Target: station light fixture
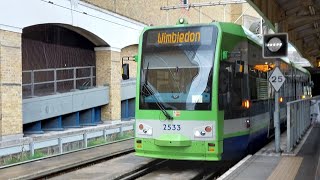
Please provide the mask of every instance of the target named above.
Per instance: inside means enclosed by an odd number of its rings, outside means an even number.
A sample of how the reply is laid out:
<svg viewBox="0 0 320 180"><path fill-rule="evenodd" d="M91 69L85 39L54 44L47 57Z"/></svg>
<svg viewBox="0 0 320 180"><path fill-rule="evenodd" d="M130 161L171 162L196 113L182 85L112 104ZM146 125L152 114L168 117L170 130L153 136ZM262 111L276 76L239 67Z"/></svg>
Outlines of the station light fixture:
<svg viewBox="0 0 320 180"><path fill-rule="evenodd" d="M319 69L320 67L320 57L317 57L316 60L316 65Z"/></svg>
<svg viewBox="0 0 320 180"><path fill-rule="evenodd" d="M315 11L314 7L310 5L309 8L309 10L311 15L315 15L316 14Z"/></svg>
<svg viewBox="0 0 320 180"><path fill-rule="evenodd" d="M285 33L280 33L276 34L267 34L263 36L263 57L266 58L275 58L286 57L288 53L288 35Z"/></svg>

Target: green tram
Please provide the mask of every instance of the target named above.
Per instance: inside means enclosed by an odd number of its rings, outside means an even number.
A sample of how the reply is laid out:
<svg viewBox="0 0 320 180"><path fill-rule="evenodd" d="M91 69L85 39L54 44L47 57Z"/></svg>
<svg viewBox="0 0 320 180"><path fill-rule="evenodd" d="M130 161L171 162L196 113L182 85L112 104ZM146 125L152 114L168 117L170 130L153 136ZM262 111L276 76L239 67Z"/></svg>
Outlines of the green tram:
<svg viewBox="0 0 320 180"><path fill-rule="evenodd" d="M215 23L197 25L179 24L172 26L150 27L145 28L140 38L139 51L138 57L135 126L135 147L136 155L140 156L165 159L218 161L223 160L230 160L242 157L251 151L265 144L268 138L272 137L274 128L273 124L274 90L268 82L268 76L274 67L275 59L263 59L260 39L238 25L230 23L213 22ZM285 102L306 97L311 95L309 72L303 68L292 65L288 59L280 59L280 69L287 78L280 90L280 116L282 124L286 117Z"/></svg>

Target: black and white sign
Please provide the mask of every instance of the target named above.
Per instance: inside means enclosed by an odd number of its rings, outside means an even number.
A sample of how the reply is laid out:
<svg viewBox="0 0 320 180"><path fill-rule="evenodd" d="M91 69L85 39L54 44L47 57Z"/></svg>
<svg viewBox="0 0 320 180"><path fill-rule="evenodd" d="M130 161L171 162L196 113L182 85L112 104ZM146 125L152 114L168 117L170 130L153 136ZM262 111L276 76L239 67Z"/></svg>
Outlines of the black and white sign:
<svg viewBox="0 0 320 180"><path fill-rule="evenodd" d="M277 66L271 74L269 78L269 81L272 85L276 91L280 91L279 90L283 84L285 80L285 77L284 76L278 67Z"/></svg>
<svg viewBox="0 0 320 180"><path fill-rule="evenodd" d="M267 34L263 36L263 57L266 58L276 58L287 57L288 51L288 35L285 33L280 33L276 34Z"/></svg>

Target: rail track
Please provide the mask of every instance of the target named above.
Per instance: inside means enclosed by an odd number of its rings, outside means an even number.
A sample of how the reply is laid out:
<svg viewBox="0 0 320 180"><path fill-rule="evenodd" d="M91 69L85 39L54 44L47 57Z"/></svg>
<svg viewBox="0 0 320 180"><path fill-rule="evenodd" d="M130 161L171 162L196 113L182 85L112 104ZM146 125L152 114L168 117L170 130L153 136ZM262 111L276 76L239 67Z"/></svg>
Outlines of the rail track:
<svg viewBox="0 0 320 180"><path fill-rule="evenodd" d="M68 153L64 155L39 159L31 162L22 164L5 169L2 169L0 173L6 179L76 179L80 178L85 179L109 179L120 180L143 179L190 179L194 180L203 179L212 179L217 177L227 170L229 166L220 162L183 161L170 160L154 159L134 156L133 141L130 139L104 145L97 146L93 148L82 150L72 153Z"/></svg>
<svg viewBox="0 0 320 180"><path fill-rule="evenodd" d="M125 149L120 151L116 153L108 154L107 156L103 157L93 158L83 162L84 163L76 164L73 166L66 166L66 167L55 172L51 172L40 177L38 177L36 178L49 179L55 177L71 172L88 167L94 166L94 165L102 163L111 159L112 159L134 152L134 149L132 148L128 148L130 149Z"/></svg>
<svg viewBox="0 0 320 180"><path fill-rule="evenodd" d="M216 179L228 169L232 164L227 165L219 162L214 162L206 163L208 162L186 161L162 160L159 159L155 160L153 159L143 165L139 164L134 167L127 169L128 161L132 161L131 156L138 158L132 154L125 155L129 157L119 157L112 160L108 163L109 165L102 165L97 164L83 169L78 169L74 172L70 172L69 174L63 174L52 179L76 179L81 176L82 178L99 179L127 180L137 179L139 180L160 179L182 179L199 180L203 180ZM112 173L111 174L109 170L103 173L98 169L102 167L106 169L106 168L110 167L111 163L115 165L116 169L123 169L122 172ZM123 159L121 160L115 160L117 159ZM120 166L118 164L120 161Z"/></svg>

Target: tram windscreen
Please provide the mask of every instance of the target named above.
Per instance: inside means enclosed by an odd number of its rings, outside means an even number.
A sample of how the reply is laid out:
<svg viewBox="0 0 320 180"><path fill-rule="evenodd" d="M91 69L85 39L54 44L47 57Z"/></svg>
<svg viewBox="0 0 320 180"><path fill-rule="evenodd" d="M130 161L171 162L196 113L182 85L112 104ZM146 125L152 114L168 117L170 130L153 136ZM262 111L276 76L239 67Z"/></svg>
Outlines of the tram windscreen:
<svg viewBox="0 0 320 180"><path fill-rule="evenodd" d="M217 27L212 26L199 26L158 29L152 29L145 32L143 36L142 59L140 77L140 109L159 109L164 108L167 110L211 110L212 92L213 60L214 61L216 42L218 31Z"/></svg>

